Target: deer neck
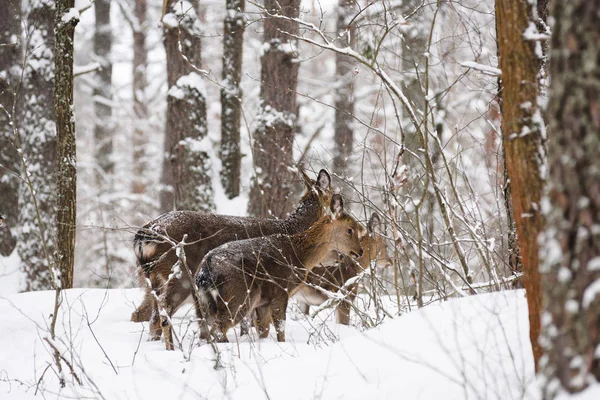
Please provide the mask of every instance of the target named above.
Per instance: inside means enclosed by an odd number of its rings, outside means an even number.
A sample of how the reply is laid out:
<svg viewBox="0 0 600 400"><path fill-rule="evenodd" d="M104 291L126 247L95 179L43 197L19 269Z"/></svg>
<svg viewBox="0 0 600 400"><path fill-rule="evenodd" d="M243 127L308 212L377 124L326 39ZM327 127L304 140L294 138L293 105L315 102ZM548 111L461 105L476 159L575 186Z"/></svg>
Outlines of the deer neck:
<svg viewBox="0 0 600 400"><path fill-rule="evenodd" d="M280 220L283 230L289 233L307 231L323 214L320 208L322 207L319 201L318 195L313 188L309 193L305 195L296 209L284 219Z"/></svg>
<svg viewBox="0 0 600 400"><path fill-rule="evenodd" d="M332 248L333 234L333 221L329 215L320 219L306 230L293 236L292 240L295 253L301 263L307 270L311 270L315 266L322 262L321 261L327 257Z"/></svg>

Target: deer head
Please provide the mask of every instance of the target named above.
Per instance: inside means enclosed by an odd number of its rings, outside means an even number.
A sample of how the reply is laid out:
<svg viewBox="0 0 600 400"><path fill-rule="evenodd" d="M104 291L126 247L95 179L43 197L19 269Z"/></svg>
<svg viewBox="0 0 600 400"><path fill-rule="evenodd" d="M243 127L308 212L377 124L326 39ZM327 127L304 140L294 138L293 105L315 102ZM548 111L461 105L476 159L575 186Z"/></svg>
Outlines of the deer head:
<svg viewBox="0 0 600 400"><path fill-rule="evenodd" d="M374 212L371 217L367 225L367 232L361 239L361 244L364 251L364 256L360 259L360 264L363 269L367 268L374 262L376 267L384 268L392 265L392 261L388 253L387 248L386 241L381 230L381 221L379 215Z"/></svg>
<svg viewBox="0 0 600 400"><path fill-rule="evenodd" d="M362 228L353 218L344 212L342 198L340 194L332 195L330 206L332 214L332 249L344 254L350 255L357 258L363 255L363 250L359 239L359 235Z"/></svg>

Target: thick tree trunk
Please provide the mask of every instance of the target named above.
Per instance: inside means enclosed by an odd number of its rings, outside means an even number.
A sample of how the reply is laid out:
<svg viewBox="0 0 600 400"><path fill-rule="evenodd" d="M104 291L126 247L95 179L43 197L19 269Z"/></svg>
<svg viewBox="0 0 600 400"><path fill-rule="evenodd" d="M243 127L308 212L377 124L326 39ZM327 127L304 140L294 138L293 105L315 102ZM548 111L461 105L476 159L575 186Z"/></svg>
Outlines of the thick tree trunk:
<svg viewBox="0 0 600 400"><path fill-rule="evenodd" d="M348 159L352 153L353 139L354 92L353 94L354 63L352 58L336 52L336 82L335 105L334 154L333 164L334 172L341 174L345 174L348 164ZM354 6L355 2L351 0L339 0L337 11L337 28L336 26L339 47L354 47L355 43L355 26L350 24L355 14Z"/></svg>
<svg viewBox="0 0 600 400"><path fill-rule="evenodd" d="M57 0L55 27L55 80L54 101L57 137L57 187L58 199L56 221L57 236L56 240L55 267L59 272L62 289L73 288L73 282L76 224L76 146L73 107L73 41L75 27L79 20L79 14L74 8L74 0Z"/></svg>
<svg viewBox="0 0 600 400"><path fill-rule="evenodd" d="M44 290L53 288L53 281L50 271L54 249L55 229L53 225L57 201L56 194L56 133L53 104L54 78L54 33L55 1L34 1L31 5L28 21L28 28L26 43L26 62L24 66L22 88L24 96L20 119L21 123L19 131L21 148L26 161L22 175L27 180L20 186L19 197L19 212L17 250L21 260L21 267L26 277L26 290Z"/></svg>
<svg viewBox="0 0 600 400"><path fill-rule="evenodd" d="M523 279L528 301L530 328L530 336L536 368L543 351L538 342L540 327L541 295L537 237L543 223L541 212L540 200L544 182L544 156L543 148L544 124L537 103L539 92L538 76L541 65L541 51L536 55L536 45L541 47L539 42L527 41L524 36L526 30L537 18L527 0L496 0L497 31L500 61L500 67L502 71L502 92L501 97L503 150L505 154L505 163L510 181L510 191L524 275Z"/></svg>
<svg viewBox="0 0 600 400"><path fill-rule="evenodd" d="M167 14L163 17L164 31L164 42L167 59L167 77L169 89L167 103L167 120L165 146L165 159L163 163L162 183L164 188L161 194L161 210L165 212L175 209L189 209L199 211L214 211L214 198L212 189L208 151L210 147L207 136L206 107L206 98L203 78L193 67L200 68L201 42L201 27L194 8L188 3L175 0L167 0Z"/></svg>
<svg viewBox="0 0 600 400"><path fill-rule="evenodd" d="M552 48L550 56L551 82L547 116L552 139L549 143L550 176L549 180L547 224L540 241L542 248L540 252L544 293L543 334L541 340L545 355L544 360L540 365L545 399L553 398L561 392L579 392L600 379L600 228L600 105L598 101L600 94L600 59L597 45L600 41L600 26L598 22L599 0L574 0L566 2L553 1L552 15L556 21L552 29Z"/></svg>
<svg viewBox="0 0 600 400"><path fill-rule="evenodd" d="M147 17L147 4L146 0L135 0L134 14L138 25L134 25L133 37L134 45L133 68L133 104L135 119L135 126L133 134L133 168L134 176L132 184L132 192L136 194L141 194L145 192L147 184L144 178L147 174L146 168L145 151L147 144L147 139L145 129L148 117L148 111L146 95L147 81L147 76L148 54L146 47L146 33L145 29Z"/></svg>
<svg viewBox="0 0 600 400"><path fill-rule="evenodd" d="M291 211L292 203L289 195L293 192L293 174L290 169L293 163L293 154L294 128L297 117L296 90L298 77L297 43L284 33L298 34L298 24L292 21L265 16L264 25L264 52L261 58L261 104L257 120L257 127L254 133L253 153L255 170L255 176L250 193L249 210L250 215L264 217L270 215L282 217ZM270 13L295 18L299 15L299 0L265 0L265 8Z"/></svg>
<svg viewBox="0 0 600 400"><path fill-rule="evenodd" d="M227 198L233 198L239 195L240 187L241 160L240 141L240 129L242 92L240 87L243 53L243 38L245 27L244 18L245 0L226 0L226 14L224 22L223 53L223 87L221 91L221 102L222 106L221 121L221 145L220 156L222 163L221 179Z"/></svg>
<svg viewBox="0 0 600 400"><path fill-rule="evenodd" d="M14 229L17 223L18 213L19 174L21 164L17 151L14 125L17 121L16 114L16 90L20 78L19 67L21 60L22 39L21 30L21 0L3 0L0 13L0 72L0 99L0 146L0 214L5 220L5 225L0 227L0 255L9 256L16 246L16 239L10 229Z"/></svg>
<svg viewBox="0 0 600 400"><path fill-rule="evenodd" d="M95 116L94 127L95 149L95 157L98 167L96 176L98 184L102 191L110 188L114 166L114 162L112 158L113 144L112 108L110 104L112 100L112 62L110 58L112 43L112 32L110 22L110 6L111 0L96 0L94 4L96 22L93 42L94 52L102 68L96 73L96 79L93 91Z"/></svg>

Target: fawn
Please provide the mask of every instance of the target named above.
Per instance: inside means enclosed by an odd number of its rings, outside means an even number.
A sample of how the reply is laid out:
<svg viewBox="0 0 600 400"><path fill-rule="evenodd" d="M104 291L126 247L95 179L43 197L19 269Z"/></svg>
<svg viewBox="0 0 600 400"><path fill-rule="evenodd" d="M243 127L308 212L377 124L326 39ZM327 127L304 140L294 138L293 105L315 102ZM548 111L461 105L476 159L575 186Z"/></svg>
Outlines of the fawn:
<svg viewBox="0 0 600 400"><path fill-rule="evenodd" d="M301 170L301 174L307 190L296 210L283 220L245 217L237 217L189 211L175 211L166 213L147 224L138 231L134 239L134 249L137 260L141 282L148 280L151 288L147 288L144 302L132 313L131 320L137 322L150 320L150 340L158 340L163 332L167 349L173 349L171 326L168 319L181 305L192 292L192 283L184 279L169 279L173 267L178 261L175 244L182 241L186 234L185 255L193 276L206 253L223 244L232 241L277 233L293 234L307 229L326 213L332 195L330 175L324 170L320 170L315 183ZM159 315L159 309L164 310L163 315Z"/></svg>
<svg viewBox="0 0 600 400"><path fill-rule="evenodd" d="M329 257L334 262L330 261L316 267L309 273L305 284L293 296L298 302L304 314L308 314L310 305L317 306L328 300L328 296L318 288L322 288L329 292L335 293L344 287L348 294L345 299L337 305L336 310L337 322L349 326L351 306L358 292L358 282L354 282L345 286L346 282L368 268L374 263L375 266L384 267L391 265L392 261L387 251L385 239L381 233L380 226L381 222L377 213L373 213L367 225L367 233L359 239L365 253L356 261L344 255Z"/></svg>
<svg viewBox="0 0 600 400"><path fill-rule="evenodd" d="M227 342L226 331L256 310L259 323L257 327L261 338L267 337L270 321L274 324L279 342L285 341L285 331L286 309L289 297L298 289L311 269L319 263L333 250L359 258L363 253L359 239L360 225L351 217L344 212L342 199L339 194L333 194L331 201L332 215L325 215L304 232L291 235L280 234L232 242L210 251L203 260L195 281L198 288L199 298L195 301L197 317L200 321L201 337L208 340L211 336L218 341Z"/></svg>

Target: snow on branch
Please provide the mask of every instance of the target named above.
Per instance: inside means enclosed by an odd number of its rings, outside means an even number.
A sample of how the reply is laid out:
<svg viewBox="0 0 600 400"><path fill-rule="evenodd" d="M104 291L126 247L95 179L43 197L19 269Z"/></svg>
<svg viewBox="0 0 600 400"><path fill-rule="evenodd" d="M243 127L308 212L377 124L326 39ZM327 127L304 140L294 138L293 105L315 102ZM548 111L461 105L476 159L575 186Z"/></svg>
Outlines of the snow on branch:
<svg viewBox="0 0 600 400"><path fill-rule="evenodd" d="M477 70L487 75L494 76L501 76L501 69L489 66L488 66L474 62L468 61L464 61L460 63L461 66L472 69Z"/></svg>
<svg viewBox="0 0 600 400"><path fill-rule="evenodd" d="M74 23L76 23L80 18L80 14L78 9L74 8L71 8L62 16L61 20L63 24Z"/></svg>
<svg viewBox="0 0 600 400"><path fill-rule="evenodd" d="M73 72L73 76L75 77L79 76L99 70L102 68L101 64L97 62L93 62L86 65L77 66L79 65L74 66Z"/></svg>

